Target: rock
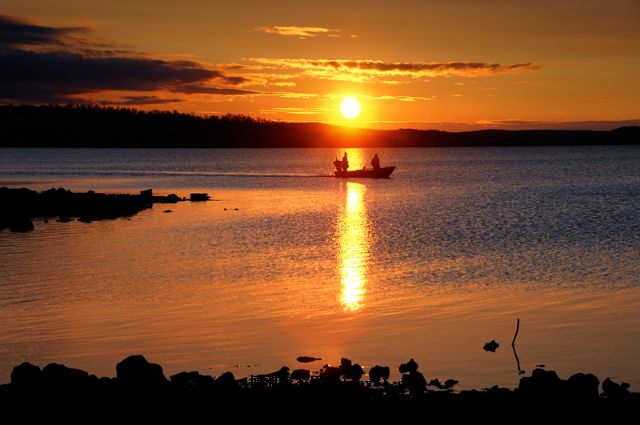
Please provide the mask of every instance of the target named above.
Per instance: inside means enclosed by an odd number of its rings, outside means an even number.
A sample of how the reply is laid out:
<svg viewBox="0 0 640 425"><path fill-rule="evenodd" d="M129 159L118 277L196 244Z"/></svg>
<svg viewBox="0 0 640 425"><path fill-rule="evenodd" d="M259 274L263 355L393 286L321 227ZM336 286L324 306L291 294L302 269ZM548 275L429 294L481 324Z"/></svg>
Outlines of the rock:
<svg viewBox="0 0 640 425"><path fill-rule="evenodd" d="M146 190L141 190L140 192L140 196L144 198L152 199L153 197L153 191L152 189L148 189Z"/></svg>
<svg viewBox="0 0 640 425"><path fill-rule="evenodd" d="M211 387L214 385L215 381L213 377L206 375L202 375L196 371L190 372L181 372L177 374L170 377L171 383L179 388L185 389L190 388L198 388Z"/></svg>
<svg viewBox="0 0 640 425"><path fill-rule="evenodd" d="M308 363L316 361L322 360L322 358L311 357L305 356L301 356L296 359L296 360L301 363Z"/></svg>
<svg viewBox="0 0 640 425"><path fill-rule="evenodd" d="M230 372L225 372L215 380L215 384L217 388L223 391L231 391L237 389L237 384L234 375Z"/></svg>
<svg viewBox="0 0 640 425"><path fill-rule="evenodd" d="M385 380L389 379L390 373L390 368L387 366L384 367L377 365L370 369L369 373L369 377L372 382L377 385L379 384L381 379Z"/></svg>
<svg viewBox="0 0 640 425"><path fill-rule="evenodd" d="M16 232L23 233L33 231L34 227L33 222L29 218L25 217L15 217L8 222L8 227L11 232Z"/></svg>
<svg viewBox="0 0 640 425"><path fill-rule="evenodd" d="M416 370L410 372L403 375L401 381L403 385L409 392L413 396L415 396L424 393L426 389L427 383L422 373L421 373Z"/></svg>
<svg viewBox="0 0 640 425"><path fill-rule="evenodd" d="M555 371L547 371L539 368L533 370L531 377L522 377L519 382L518 391L522 396L541 398L550 398L558 396L562 389L563 385L563 381L560 379Z"/></svg>
<svg viewBox="0 0 640 425"><path fill-rule="evenodd" d="M439 389L445 390L449 390L450 389L454 386L459 383L459 381L454 379L447 379L444 383L440 382L438 378L436 378L429 381L428 386L433 386Z"/></svg>
<svg viewBox="0 0 640 425"><path fill-rule="evenodd" d="M39 367L27 362L24 362L14 368L11 374L11 385L22 388L32 388L40 384L42 379L42 373L40 367Z"/></svg>
<svg viewBox="0 0 640 425"><path fill-rule="evenodd" d="M171 209L167 209L167 210L162 211L165 213L172 213L172 210Z"/></svg>
<svg viewBox="0 0 640 425"><path fill-rule="evenodd" d="M59 216L58 220L55 221L62 223L66 223L72 221L72 219L66 216Z"/></svg>
<svg viewBox="0 0 640 425"><path fill-rule="evenodd" d="M353 381L359 381L364 373L362 367L358 364L353 365L351 359L342 358L340 368L341 372L344 377Z"/></svg>
<svg viewBox="0 0 640 425"><path fill-rule="evenodd" d="M57 388L71 388L78 389L89 384L89 374L85 371L78 369L70 368L60 364L53 363L44 367L42 371L42 378L44 383L49 386Z"/></svg>
<svg viewBox="0 0 640 425"><path fill-rule="evenodd" d="M342 374L342 370L339 368L326 365L320 370L320 379L324 382L339 382L340 378Z"/></svg>
<svg viewBox="0 0 640 425"><path fill-rule="evenodd" d="M280 385L284 385L290 383L289 379L290 373L289 375L290 368L284 366L279 370L271 373L270 376L276 377Z"/></svg>
<svg viewBox="0 0 640 425"><path fill-rule="evenodd" d="M602 382L602 387L604 394L608 399L615 400L625 400L630 398L631 394L629 390L629 384L625 383L618 384L614 382L609 378L607 378Z"/></svg>
<svg viewBox="0 0 640 425"><path fill-rule="evenodd" d="M408 373L417 371L419 366L418 365L413 359L410 359L410 361L406 363L400 365L399 368L400 373Z"/></svg>
<svg viewBox="0 0 640 425"><path fill-rule="evenodd" d="M496 350L500 345L499 343L494 340L491 341L484 344L483 349L488 352L495 352Z"/></svg>
<svg viewBox="0 0 640 425"><path fill-rule="evenodd" d="M296 369L291 372L290 378L294 380L309 380L311 375L309 370L305 369Z"/></svg>
<svg viewBox="0 0 640 425"><path fill-rule="evenodd" d="M211 199L207 193L191 193L190 196L189 200L192 202L198 202L207 201Z"/></svg>
<svg viewBox="0 0 640 425"><path fill-rule="evenodd" d="M567 390L571 398L579 399L584 401L595 400L599 399L599 380L596 376L592 374L576 373L567 380Z"/></svg>
<svg viewBox="0 0 640 425"><path fill-rule="evenodd" d="M126 386L151 387L165 385L168 381L163 373L162 367L158 364L150 363L141 355L131 355L116 365L117 380Z"/></svg>

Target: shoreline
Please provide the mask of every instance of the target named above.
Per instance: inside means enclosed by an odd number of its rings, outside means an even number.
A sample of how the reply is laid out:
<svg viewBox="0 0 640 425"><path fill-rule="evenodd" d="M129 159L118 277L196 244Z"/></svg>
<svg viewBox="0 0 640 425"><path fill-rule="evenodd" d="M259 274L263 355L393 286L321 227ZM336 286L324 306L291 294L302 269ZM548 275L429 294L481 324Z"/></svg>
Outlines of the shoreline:
<svg viewBox="0 0 640 425"><path fill-rule="evenodd" d="M480 389L456 391L457 380L448 379L443 382L436 378L428 379L419 370L419 365L412 359L396 368L402 375L401 381L389 382L391 367L376 365L366 371L358 364L344 358L338 366L325 365L311 368L307 364L323 364L322 359L298 357L296 370L285 366L271 373L236 379L232 372L227 371L218 376L204 375L194 371L177 373L167 378L161 366L150 362L142 355L130 355L116 365L116 378L98 377L81 370L53 363L41 368L26 362L16 366L11 374L11 383L0 385L0 400L18 403L29 401L49 401L71 396L73 400L86 399L98 405L107 406L123 401L134 395L139 399L163 400L172 403L170 409L222 407L229 403L269 405L295 402L295 407L321 405L330 410L385 408L429 408L431 412L441 413L454 406L463 407L482 405L491 408L507 408L517 406L540 406L569 411L576 406L609 413L640 406L640 393L630 392L628 384L615 382L609 378L602 380L590 373L577 373L563 380L552 370L537 368L528 376L521 377L517 388L513 389L496 386Z"/></svg>

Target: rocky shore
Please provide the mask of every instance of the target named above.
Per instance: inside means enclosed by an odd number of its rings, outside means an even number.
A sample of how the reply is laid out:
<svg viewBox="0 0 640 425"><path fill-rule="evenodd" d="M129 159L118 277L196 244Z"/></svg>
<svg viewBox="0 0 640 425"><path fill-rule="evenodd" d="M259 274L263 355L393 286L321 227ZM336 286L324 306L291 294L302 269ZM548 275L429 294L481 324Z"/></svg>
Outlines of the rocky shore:
<svg viewBox="0 0 640 425"><path fill-rule="evenodd" d="M101 220L132 216L145 209L152 207L154 203L170 204L188 200L174 194L163 196L157 196L153 194L152 189L143 190L138 194L105 194L92 191L81 193L75 193L62 188L52 189L41 192L30 190L26 188L13 188L1 187L0 192L0 205L4 206L0 210L0 231L8 228L11 232L28 232L34 230L33 218L55 219L60 222L67 222L75 219L87 223ZM210 200L207 193L192 193L189 200L193 202Z"/></svg>
<svg viewBox="0 0 640 425"><path fill-rule="evenodd" d="M486 389L455 391L456 380L425 379L414 359L400 366L401 381L389 382L390 367L375 365L367 372L359 365L343 358L338 366L323 365L319 370L281 368L273 373L238 379L229 371L216 377L193 372L182 372L166 378L160 365L148 362L142 355L132 355L117 364L115 378L97 377L84 371L57 364L50 364L42 368L29 363L22 363L13 369L10 384L0 385L0 402L11 407L27 404L50 403L71 409L81 407L115 412L130 409L146 409L153 405L162 410L148 413L209 411L243 405L249 410L237 412L245 417L259 415L267 410L250 410L259 407L284 414L303 411L321 414L356 413L362 418L387 413L443 414L464 417L468 414L501 414L510 410L529 411L528 415L548 411L576 415L590 413L611 414L640 409L640 393L631 392L628 385L608 378L601 382L594 374L576 373L564 381L553 371L538 368L529 376L522 377L516 390L496 386Z"/></svg>

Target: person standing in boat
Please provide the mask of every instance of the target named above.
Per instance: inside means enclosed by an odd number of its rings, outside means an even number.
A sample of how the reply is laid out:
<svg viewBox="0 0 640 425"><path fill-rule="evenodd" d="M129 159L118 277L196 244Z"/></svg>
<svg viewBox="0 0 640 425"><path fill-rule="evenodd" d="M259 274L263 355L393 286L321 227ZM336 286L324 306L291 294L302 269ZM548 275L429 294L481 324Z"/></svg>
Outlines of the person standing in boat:
<svg viewBox="0 0 640 425"><path fill-rule="evenodd" d="M349 163L348 162L347 153L345 152L342 158L342 171L346 171L345 172L348 170Z"/></svg>
<svg viewBox="0 0 640 425"><path fill-rule="evenodd" d="M376 153L371 161L371 164L374 170L378 170L380 167L379 157L378 157L377 153Z"/></svg>

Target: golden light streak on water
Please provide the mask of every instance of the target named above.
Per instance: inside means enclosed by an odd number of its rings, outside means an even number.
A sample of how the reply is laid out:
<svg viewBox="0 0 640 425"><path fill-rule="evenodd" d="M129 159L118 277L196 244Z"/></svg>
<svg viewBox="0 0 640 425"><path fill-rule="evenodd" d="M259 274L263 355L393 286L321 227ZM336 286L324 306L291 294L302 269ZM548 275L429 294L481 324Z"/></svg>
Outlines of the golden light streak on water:
<svg viewBox="0 0 640 425"><path fill-rule="evenodd" d="M364 304L364 297L366 293L367 275L367 267L369 252L369 238L366 207L364 200L366 188L363 184L352 182L346 182L346 202L341 214L338 226L339 254L339 268L342 288L340 295L340 301L345 311L355 312L361 310Z"/></svg>

